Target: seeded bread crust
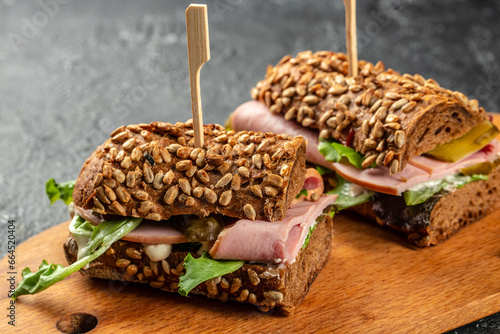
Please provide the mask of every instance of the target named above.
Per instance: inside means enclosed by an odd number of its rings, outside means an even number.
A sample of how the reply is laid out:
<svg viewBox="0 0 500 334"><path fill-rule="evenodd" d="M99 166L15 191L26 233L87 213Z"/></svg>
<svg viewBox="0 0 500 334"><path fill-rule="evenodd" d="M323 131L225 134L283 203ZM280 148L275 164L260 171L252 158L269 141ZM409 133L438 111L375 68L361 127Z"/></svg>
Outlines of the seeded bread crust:
<svg viewBox="0 0 500 334"><path fill-rule="evenodd" d="M194 147L194 137L192 122L174 124L156 122L149 124L123 126L115 130L107 141L96 149L84 164L76 183L73 195L75 205L102 214L116 214L124 216L140 217L158 221L168 219L171 215L194 214L201 216L217 213L232 217L276 221L283 219L289 206L302 187L305 175L305 142L302 137L247 131L237 132L227 131L220 125L204 125L205 145L203 149Z"/></svg>
<svg viewBox="0 0 500 334"><path fill-rule="evenodd" d="M389 227L402 232L407 235L409 241L421 248L439 244L453 235L465 226L483 218L500 208L500 165L488 176L488 180L471 182L443 197L437 201L425 222L427 223L425 227L417 226L412 226L405 228L387 223L378 217L373 208L373 202L371 202L351 209L370 219L377 221L380 225Z"/></svg>
<svg viewBox="0 0 500 334"><path fill-rule="evenodd" d="M307 247L300 251L295 262L291 265L247 263L237 271L208 281L200 284L189 293L203 295L223 301L232 300L256 305L263 311L268 311L273 308L279 313L287 315L292 314L296 308L303 300L313 282L326 263L330 254L333 235L333 221L329 215L325 215L323 221L319 223L313 232ZM141 244L123 241L119 241L114 243L108 251L90 264L88 268L79 271L83 274L90 275L91 277L142 283L170 292L177 292L179 278L184 272L183 260L188 252L173 252L166 260L154 262L143 251ZM76 262L78 247L71 233L64 245L65 256L69 264Z"/></svg>
<svg viewBox="0 0 500 334"><path fill-rule="evenodd" d="M307 51L299 53L295 58L286 55L275 67L269 66L264 80L260 81L252 91L252 98L266 104L271 112L282 113L287 120L293 119L304 126L320 130L320 138L333 138L353 148L364 155L363 168L374 164L389 167L392 174L402 170L409 159L424 153L441 144L461 136L474 126L486 120L484 109L478 107L478 101L468 99L464 94L442 88L432 79L427 80L419 75L400 74L392 69L386 70L382 62L375 64L364 61L359 62L360 74L356 77L348 77L348 62L345 54L326 51L315 52Z"/></svg>

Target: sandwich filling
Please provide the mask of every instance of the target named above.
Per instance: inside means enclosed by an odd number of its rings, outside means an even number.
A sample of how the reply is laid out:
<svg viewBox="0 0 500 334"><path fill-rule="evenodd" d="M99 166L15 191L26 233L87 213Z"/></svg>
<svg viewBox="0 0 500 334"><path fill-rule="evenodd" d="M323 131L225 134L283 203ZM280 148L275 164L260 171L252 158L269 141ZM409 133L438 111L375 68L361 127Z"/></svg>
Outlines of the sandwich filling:
<svg viewBox="0 0 500 334"><path fill-rule="evenodd" d="M192 247L207 250L212 258L218 260L238 260L292 264L307 238L309 231L313 229L319 218L323 218L322 213L329 213L331 207L335 202L337 195L323 195L316 202L300 201L292 204L283 220L276 222L242 219L234 221L223 227L219 233L210 235L204 238L205 240L189 238L175 227L176 223L164 222L144 221L136 228L121 238L122 240L144 244L146 254L150 254L158 261L167 258L174 244L200 243ZM88 240L76 238L80 249L85 249ZM81 253L79 258L85 254Z"/></svg>
<svg viewBox="0 0 500 334"><path fill-rule="evenodd" d="M276 222L230 218L219 215L213 215L201 218L194 215L174 216L167 221L159 222L137 218L108 215L95 215L79 207L75 207L73 203L69 203L69 210L73 217L70 226L70 231L78 245L78 260L68 267L48 263L44 259L37 272L31 272L27 267L23 272L23 279L19 284L13 297L40 292L71 274L87 266L107 251L112 244L119 240L141 243L146 254L154 261L166 260L173 250L189 251L185 261L186 274L181 277L179 283L179 293L185 296L201 282L238 270L246 261L293 264L301 249L306 247L310 236L315 227L331 210L338 195L322 195L313 202L302 200L293 203L284 219ZM47 184L47 193L52 200L67 198L64 194L71 193L74 185L70 182L58 184L52 179ZM190 252L198 252L199 257L194 258Z"/></svg>
<svg viewBox="0 0 500 334"><path fill-rule="evenodd" d="M342 148L333 147L331 142L320 140L316 131L304 127L292 120L285 120L281 115L269 112L268 108L260 102L251 101L237 108L231 118L231 127L235 130L273 131L278 133L283 132L295 135L301 135L307 139L306 158L308 162L321 167L322 172L334 171L337 175L339 187L331 192L341 195L336 204L344 203L345 197L351 197L347 206L340 206L339 209L365 202L371 199L375 193L379 193L409 198L414 196L415 192L426 191L430 188L436 188L435 184L446 185L454 184L449 179L460 179L459 185L487 178L487 174L481 171L477 174L465 175L461 172L465 169L487 163L493 163L499 155L499 143L496 139L486 143L482 148L455 162L445 162L423 155L412 158L402 171L391 175L389 168L380 166L364 168L357 166L360 159L356 157L359 153L339 143L332 143ZM412 204L411 200L406 204Z"/></svg>

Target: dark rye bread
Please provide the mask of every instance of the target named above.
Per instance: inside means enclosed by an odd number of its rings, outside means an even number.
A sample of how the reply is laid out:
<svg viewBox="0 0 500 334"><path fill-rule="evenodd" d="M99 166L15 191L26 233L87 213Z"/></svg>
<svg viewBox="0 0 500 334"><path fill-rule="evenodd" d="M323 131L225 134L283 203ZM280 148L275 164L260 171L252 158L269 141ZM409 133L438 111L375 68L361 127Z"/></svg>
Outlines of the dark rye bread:
<svg viewBox="0 0 500 334"><path fill-rule="evenodd" d="M263 311L268 311L273 308L279 313L287 315L292 314L305 297L311 285L328 260L330 254L333 235L333 222L330 216L326 213L323 219L314 230L305 249L300 250L295 262L291 265L254 263L247 263L237 271L208 281L200 284L189 293L203 295L223 301L232 300L256 305ZM188 252L180 251L173 252L166 260L154 262L143 252L142 244L123 241L119 241L114 243L108 251L90 264L88 268L80 270L81 273L97 278L143 283L170 292L177 292L180 275L184 272L183 261ZM65 255L69 264L76 262L78 247L71 233L64 246Z"/></svg>
<svg viewBox="0 0 500 334"><path fill-rule="evenodd" d="M374 201L351 208L355 211L371 220L375 220L381 225L390 227L406 234L409 240L419 247L426 247L439 244L459 231L463 227L480 219L490 214L495 210L500 208L500 165L498 165L488 177L488 180L472 182L458 189L440 194L421 204L411 207L407 207L402 196L394 196L382 194L378 194L374 197Z"/></svg>
<svg viewBox="0 0 500 334"><path fill-rule="evenodd" d="M76 183L73 195L75 205L102 214L117 214L123 216L141 217L153 220L166 220L172 215L191 214L206 216L212 213L219 213L231 217L278 221L283 219L289 206L302 187L305 175L305 142L302 137L247 131L239 132L227 131L220 125L204 125L205 145L203 149L194 147L192 122L172 124L168 123L154 122L155 123L123 126L115 130L107 141L96 149L84 164Z"/></svg>
<svg viewBox="0 0 500 334"><path fill-rule="evenodd" d="M252 98L266 104L270 111L283 114L285 119L294 120L306 127L318 129L320 138L333 138L348 146L352 147L364 155L363 168L374 164L389 167L392 174L403 169L409 159L429 151L438 145L459 137L466 133L469 129L485 120L485 111L478 107L478 101L469 99L461 93L442 88L432 79L425 80L421 75L401 75L392 69L386 70L382 62L375 64L364 61L359 62L359 75L355 77L348 77L348 62L345 54L326 51L315 52L307 51L299 53L295 58L286 55L275 67L269 66L264 80L260 81L252 91Z"/></svg>

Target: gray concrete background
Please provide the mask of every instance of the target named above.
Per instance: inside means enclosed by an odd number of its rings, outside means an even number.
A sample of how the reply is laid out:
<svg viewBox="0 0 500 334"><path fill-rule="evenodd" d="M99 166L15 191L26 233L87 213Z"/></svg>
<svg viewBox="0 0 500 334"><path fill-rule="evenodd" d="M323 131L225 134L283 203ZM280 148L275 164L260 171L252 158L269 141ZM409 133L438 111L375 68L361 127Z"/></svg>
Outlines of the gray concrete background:
<svg viewBox="0 0 500 334"><path fill-rule="evenodd" d="M50 206L44 192L45 182L51 177L61 182L76 178L85 159L119 125L159 120L172 122L183 121L191 117L184 10L189 1L46 0L38 1L0 0L0 189L0 231L7 231L7 220L16 220L16 239L20 242L68 218L63 202ZM359 58L375 62L379 60L402 73L416 73L436 79L442 86L463 92L471 98L477 98L488 111L500 111L500 66L498 59L500 48L500 3L492 0L473 1L359 0L357 9ZM202 99L205 122L223 122L236 106L249 99L250 88L263 77L267 65L276 63L282 56L307 49L345 51L344 8L341 0L300 1L296 0L215 0L208 3L211 53L212 57L201 71ZM500 333L500 318L498 314L451 333ZM4 256L7 251L5 237L0 239L0 255Z"/></svg>

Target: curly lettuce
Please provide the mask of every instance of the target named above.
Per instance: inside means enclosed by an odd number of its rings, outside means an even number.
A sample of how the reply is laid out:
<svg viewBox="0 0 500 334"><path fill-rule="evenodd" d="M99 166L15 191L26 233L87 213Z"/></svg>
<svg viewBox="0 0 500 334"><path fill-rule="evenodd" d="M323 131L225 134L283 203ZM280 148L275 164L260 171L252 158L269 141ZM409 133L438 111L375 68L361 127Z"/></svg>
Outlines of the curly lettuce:
<svg viewBox="0 0 500 334"><path fill-rule="evenodd" d="M62 200L65 204L69 205L73 201L72 196L76 180L61 183L57 183L53 178L46 181L46 193L50 200L53 205L58 199Z"/></svg>
<svg viewBox="0 0 500 334"><path fill-rule="evenodd" d="M239 269L244 265L245 261L239 260L215 260L209 257L208 252L203 252L200 258L195 258L189 253L184 260L184 266L187 272L181 276L179 280L179 286L178 293L186 297L191 290L201 283L209 280L235 271Z"/></svg>
<svg viewBox="0 0 500 334"><path fill-rule="evenodd" d="M447 190L458 189L471 182L479 180L487 180L489 176L485 175L475 174L471 176L458 174L454 175L451 175L439 180L431 181L413 186L402 194L404 198L407 206L411 206L423 203L443 189Z"/></svg>
<svg viewBox="0 0 500 334"><path fill-rule="evenodd" d="M97 226L94 226L80 217L75 215L70 225L70 231L75 232L81 236L88 236L87 253L68 267L63 267L62 265L50 264L45 260L43 260L37 272L33 272L27 267L22 272L22 278L11 298L14 300L22 295L38 293L46 289L82 268L106 252L112 244L136 228L141 222L143 218L132 218L128 217L119 221L104 221Z"/></svg>
<svg viewBox="0 0 500 334"><path fill-rule="evenodd" d="M367 189L363 192L357 195L353 195L352 191L352 187L359 187L346 180L337 174L337 183L336 188L328 192L328 194L337 194L338 196L335 205L339 211L344 209L362 204L370 201L375 192Z"/></svg>
<svg viewBox="0 0 500 334"><path fill-rule="evenodd" d="M364 157L360 153L353 149L343 145L337 142L321 139L319 142L318 149L320 153L324 156L327 161L336 162L340 162L347 159L348 162L360 170L362 168L362 164Z"/></svg>

